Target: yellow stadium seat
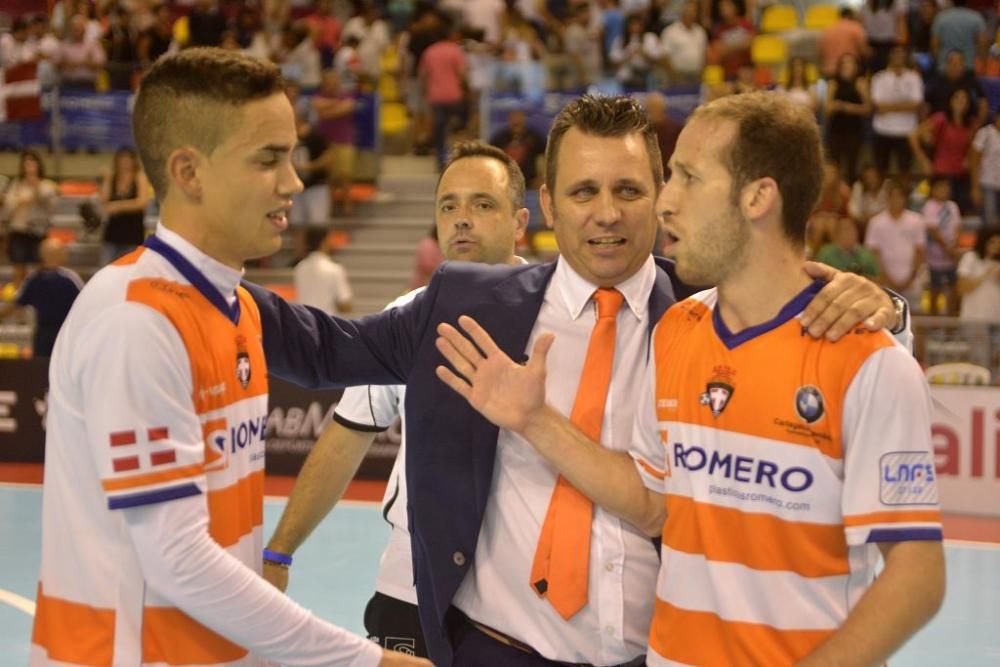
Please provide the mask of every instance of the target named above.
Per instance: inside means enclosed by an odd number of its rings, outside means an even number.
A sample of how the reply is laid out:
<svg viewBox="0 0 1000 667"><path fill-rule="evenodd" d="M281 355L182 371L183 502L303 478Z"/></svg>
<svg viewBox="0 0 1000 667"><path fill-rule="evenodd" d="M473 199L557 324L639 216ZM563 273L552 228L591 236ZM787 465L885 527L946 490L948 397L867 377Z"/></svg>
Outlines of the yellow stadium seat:
<svg viewBox="0 0 1000 667"><path fill-rule="evenodd" d="M839 11L836 5L811 5L806 11L804 18L803 24L806 29L813 30L820 30L829 26L835 23L839 20Z"/></svg>
<svg viewBox="0 0 1000 667"><path fill-rule="evenodd" d="M702 81L705 85L712 86L720 84L724 82L724 69L719 65L707 65L703 71Z"/></svg>
<svg viewBox="0 0 1000 667"><path fill-rule="evenodd" d="M765 9L762 15L760 26L761 32L766 33L776 33L791 30L798 26L798 16L796 8L790 5L779 4L770 6Z"/></svg>
<svg viewBox="0 0 1000 667"><path fill-rule="evenodd" d="M558 245L554 231L549 230L541 230L534 233L531 238L531 245L535 254L549 257L558 254Z"/></svg>
<svg viewBox="0 0 1000 667"><path fill-rule="evenodd" d="M382 134L400 134L406 131L409 124L405 105L397 102L387 102L381 105L380 126Z"/></svg>
<svg viewBox="0 0 1000 667"><path fill-rule="evenodd" d="M189 18L186 16L182 16L175 21L173 27L173 38L182 46L186 45L190 38Z"/></svg>
<svg viewBox="0 0 1000 667"><path fill-rule="evenodd" d="M788 48L786 42L779 37L772 35L759 35L753 38L751 45L751 57L754 64L762 66L771 66L771 67L783 65L787 61L788 55Z"/></svg>

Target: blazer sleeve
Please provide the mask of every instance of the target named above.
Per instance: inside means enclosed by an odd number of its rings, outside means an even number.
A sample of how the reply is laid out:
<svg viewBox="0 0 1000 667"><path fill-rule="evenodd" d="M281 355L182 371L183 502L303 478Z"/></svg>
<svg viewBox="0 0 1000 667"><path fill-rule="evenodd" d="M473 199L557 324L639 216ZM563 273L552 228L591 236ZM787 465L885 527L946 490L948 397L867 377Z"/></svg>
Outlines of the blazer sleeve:
<svg viewBox="0 0 1000 667"><path fill-rule="evenodd" d="M405 384L421 339L431 323L431 312L441 285L437 275L427 290L408 304L356 320L352 320L331 316L315 308L289 303L271 291L244 281L243 286L249 291L260 311L264 350L269 374L309 389L327 389L366 384Z"/></svg>

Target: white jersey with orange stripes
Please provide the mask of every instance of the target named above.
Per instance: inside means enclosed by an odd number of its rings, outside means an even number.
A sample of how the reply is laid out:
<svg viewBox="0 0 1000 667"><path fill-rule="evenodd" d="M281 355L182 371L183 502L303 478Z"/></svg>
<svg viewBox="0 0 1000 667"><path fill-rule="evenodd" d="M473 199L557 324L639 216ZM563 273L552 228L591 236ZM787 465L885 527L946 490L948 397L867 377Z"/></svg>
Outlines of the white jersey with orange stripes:
<svg viewBox="0 0 1000 667"><path fill-rule="evenodd" d="M236 287L240 273L213 261L162 226L149 244L96 274L78 298L59 336L51 364L44 489L42 561L31 653L31 665L259 665L263 656L289 664L361 666L377 664L380 654L368 643L312 616L260 579L267 382L258 312L247 292ZM151 540L177 547L178 552L162 555L150 551ZM239 582L240 589L213 590L221 582ZM170 535L190 533L197 537L187 543Z"/></svg>
<svg viewBox="0 0 1000 667"><path fill-rule="evenodd" d="M879 555L876 543L942 539L930 437L930 398L922 372L909 353L885 332L854 331L836 343L808 336L797 317L822 286L815 283L786 305L774 321L733 335L718 314L716 289L700 293L670 308L656 328L647 403L637 418L634 455L646 486L666 495L667 511L648 662L652 666L792 665L812 651L839 627L873 580Z"/></svg>

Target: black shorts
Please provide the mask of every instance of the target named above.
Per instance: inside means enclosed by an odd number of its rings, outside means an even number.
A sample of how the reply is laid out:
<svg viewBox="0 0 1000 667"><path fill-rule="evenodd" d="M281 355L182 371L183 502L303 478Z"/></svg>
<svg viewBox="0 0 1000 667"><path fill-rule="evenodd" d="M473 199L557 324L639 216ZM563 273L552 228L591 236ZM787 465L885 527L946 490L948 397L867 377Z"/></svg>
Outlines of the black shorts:
<svg viewBox="0 0 1000 667"><path fill-rule="evenodd" d="M410 655L427 658L428 654L419 619L417 606L375 591L375 593L366 606L364 617L364 625L370 640L387 649Z"/></svg>

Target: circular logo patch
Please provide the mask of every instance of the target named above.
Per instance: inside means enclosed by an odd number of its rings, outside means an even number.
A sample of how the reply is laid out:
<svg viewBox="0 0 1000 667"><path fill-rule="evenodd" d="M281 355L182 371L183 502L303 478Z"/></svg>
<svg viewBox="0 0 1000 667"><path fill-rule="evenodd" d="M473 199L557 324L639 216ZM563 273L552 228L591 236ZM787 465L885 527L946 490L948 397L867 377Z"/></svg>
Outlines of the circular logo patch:
<svg viewBox="0 0 1000 667"><path fill-rule="evenodd" d="M796 393L795 402L795 406L798 416L806 422L811 424L817 421L824 415L825 409L823 397L819 389L811 385L807 385L799 388Z"/></svg>

